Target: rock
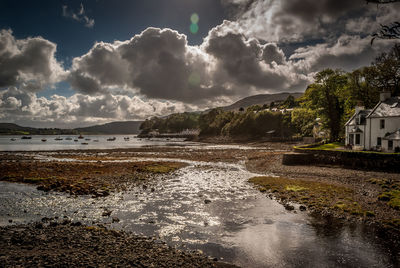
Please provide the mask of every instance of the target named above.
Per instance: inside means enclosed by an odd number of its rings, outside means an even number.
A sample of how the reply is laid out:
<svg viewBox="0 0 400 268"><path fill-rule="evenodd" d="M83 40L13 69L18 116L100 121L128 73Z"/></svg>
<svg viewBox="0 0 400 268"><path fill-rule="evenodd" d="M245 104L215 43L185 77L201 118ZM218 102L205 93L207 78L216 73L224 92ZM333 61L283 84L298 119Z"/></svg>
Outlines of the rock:
<svg viewBox="0 0 400 268"><path fill-rule="evenodd" d="M294 206L293 206L289 204L284 204L285 209L289 211L290 211L294 210Z"/></svg>
<svg viewBox="0 0 400 268"><path fill-rule="evenodd" d="M308 208L304 207L306 206L300 205L299 209L301 210L299 211L304 211Z"/></svg>
<svg viewBox="0 0 400 268"><path fill-rule="evenodd" d="M154 192L155 190L155 188L151 188L151 192Z"/></svg>
<svg viewBox="0 0 400 268"><path fill-rule="evenodd" d="M204 203L207 204L211 203L211 200L207 199L206 200L205 198Z"/></svg>
<svg viewBox="0 0 400 268"><path fill-rule="evenodd" d="M51 220L50 218L44 217L40 220L43 222L47 222Z"/></svg>
<svg viewBox="0 0 400 268"><path fill-rule="evenodd" d="M9 219L8 222L11 223L14 221L11 219Z"/></svg>
<svg viewBox="0 0 400 268"><path fill-rule="evenodd" d="M71 221L67 219L65 219L62 223L62 225L67 225L71 223Z"/></svg>
<svg viewBox="0 0 400 268"><path fill-rule="evenodd" d="M79 222L75 222L71 223L71 226L81 226L82 224L82 223L78 221Z"/></svg>
<svg viewBox="0 0 400 268"><path fill-rule="evenodd" d="M120 220L120 219L116 217L112 217L112 223L117 222L121 221Z"/></svg>
<svg viewBox="0 0 400 268"><path fill-rule="evenodd" d="M104 217L109 217L111 215L112 211L106 210L102 213L103 218Z"/></svg>

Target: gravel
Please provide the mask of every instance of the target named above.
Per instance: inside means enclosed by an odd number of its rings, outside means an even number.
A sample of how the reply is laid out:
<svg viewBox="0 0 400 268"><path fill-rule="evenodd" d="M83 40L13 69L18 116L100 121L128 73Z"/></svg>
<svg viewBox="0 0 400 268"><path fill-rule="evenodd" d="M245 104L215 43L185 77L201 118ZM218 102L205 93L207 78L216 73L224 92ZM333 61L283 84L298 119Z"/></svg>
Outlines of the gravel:
<svg viewBox="0 0 400 268"><path fill-rule="evenodd" d="M109 230L99 226L84 226L78 223L71 223L66 220L62 222L37 223L26 225L19 225L0 227L0 267L14 267L18 266L29 267L103 267L107 266L118 267L125 267L129 266L136 267L237 267L230 264L220 262L205 256L198 252L186 252L167 246L164 242L119 231Z"/></svg>

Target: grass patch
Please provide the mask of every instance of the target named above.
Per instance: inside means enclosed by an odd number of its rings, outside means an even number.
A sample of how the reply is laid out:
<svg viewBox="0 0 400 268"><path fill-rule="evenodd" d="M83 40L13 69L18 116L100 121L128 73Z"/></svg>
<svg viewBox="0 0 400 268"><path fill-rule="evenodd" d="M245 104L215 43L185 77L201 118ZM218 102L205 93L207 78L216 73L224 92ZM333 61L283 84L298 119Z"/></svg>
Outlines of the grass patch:
<svg viewBox="0 0 400 268"><path fill-rule="evenodd" d="M287 185L286 188L287 191L291 191L295 192L307 190L307 188L296 185Z"/></svg>
<svg viewBox="0 0 400 268"><path fill-rule="evenodd" d="M353 198L354 194L353 190L345 187L326 183L297 179L292 179L281 177L273 177L263 176L261 177L254 177L248 180L257 186L260 191L268 191L274 194L279 200L288 200L303 204L316 210L324 210L326 209L340 213L346 212L355 215L364 215L365 211Z"/></svg>
<svg viewBox="0 0 400 268"><path fill-rule="evenodd" d="M387 204L391 207L395 209L400 210L400 190L389 190L391 191L386 191L382 193L382 194L378 196L378 199L382 201L387 201Z"/></svg>
<svg viewBox="0 0 400 268"><path fill-rule="evenodd" d="M375 151L368 151L350 150L346 150L342 148L345 145L343 143L333 142L335 143L321 144L313 144L297 146L292 147L296 150L305 151L331 151L344 152L352 154L359 154L364 155L362 154L373 155L392 155L396 157L400 156L400 153L379 152Z"/></svg>
<svg viewBox="0 0 400 268"><path fill-rule="evenodd" d="M186 165L184 163L172 162L137 162L139 163L134 163L133 167L136 171L141 172L145 172L159 174L164 174L172 172Z"/></svg>
<svg viewBox="0 0 400 268"><path fill-rule="evenodd" d="M382 188L383 192L378 196L378 200L384 201L391 207L395 209L400 210L400 184L386 179L378 179L374 178L367 181L371 183L378 185Z"/></svg>
<svg viewBox="0 0 400 268"><path fill-rule="evenodd" d="M344 144L336 142L333 143L323 144L316 147L313 147L313 149L320 150L327 150L336 149L336 148L344 146Z"/></svg>

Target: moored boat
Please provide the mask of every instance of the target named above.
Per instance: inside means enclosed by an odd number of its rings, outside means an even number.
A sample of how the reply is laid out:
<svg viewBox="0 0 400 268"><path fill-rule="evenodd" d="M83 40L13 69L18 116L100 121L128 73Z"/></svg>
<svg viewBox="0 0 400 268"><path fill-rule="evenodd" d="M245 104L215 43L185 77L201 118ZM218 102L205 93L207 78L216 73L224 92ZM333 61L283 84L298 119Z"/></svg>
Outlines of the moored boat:
<svg viewBox="0 0 400 268"><path fill-rule="evenodd" d="M42 142L46 142L48 140L44 138L41 139Z"/></svg>
<svg viewBox="0 0 400 268"><path fill-rule="evenodd" d="M116 137L112 137L114 138L108 138L107 141L115 141L116 139Z"/></svg>
<svg viewBox="0 0 400 268"><path fill-rule="evenodd" d="M85 138L81 135L79 135L78 139L82 139Z"/></svg>
<svg viewBox="0 0 400 268"><path fill-rule="evenodd" d="M21 139L32 139L32 137L30 136L22 136Z"/></svg>

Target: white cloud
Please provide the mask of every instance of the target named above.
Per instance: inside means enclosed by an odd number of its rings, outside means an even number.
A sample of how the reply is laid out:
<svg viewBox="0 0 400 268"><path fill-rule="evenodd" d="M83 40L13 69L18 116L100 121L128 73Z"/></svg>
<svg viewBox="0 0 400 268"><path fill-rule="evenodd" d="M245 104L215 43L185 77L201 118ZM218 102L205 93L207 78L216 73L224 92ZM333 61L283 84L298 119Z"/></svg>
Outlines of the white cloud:
<svg viewBox="0 0 400 268"><path fill-rule="evenodd" d="M70 70L65 71L55 58L56 44L39 37L16 40L9 29L0 31L0 89L0 117L9 119L63 122L70 124L124 120L143 119L153 115L164 115L176 112L196 110L225 105L249 95L287 91L304 91L313 80L314 74L325 68L339 68L349 71L369 64L381 53L393 45L392 41L375 42L371 47L369 35L379 28L379 23L389 23L398 16L399 5L391 5L377 8L373 5L365 5L363 1L325 0L320 1L304 0L222 0L224 4L232 8L235 16L233 21L226 20L211 30L200 46L189 46L186 36L170 29L149 28L127 40L110 43L98 42L84 55L74 58ZM36 92L61 80L66 80L78 93L69 98L55 95L49 99L36 97ZM63 7L64 15L84 22L85 11L83 6L75 13L69 11L67 6Z"/></svg>
<svg viewBox="0 0 400 268"><path fill-rule="evenodd" d="M179 102L151 100L144 100L136 96L131 97L124 95L115 95L109 94L94 96L75 94L69 97L54 95L49 99L42 97L37 97L35 93L25 91L14 87L11 87L6 90L0 91L0 117L2 121L13 122L32 125L35 121L38 125L49 124L53 126L72 127L114 121L137 120L143 120L151 116L162 116L173 113L197 110L198 106L189 105Z"/></svg>
<svg viewBox="0 0 400 268"><path fill-rule="evenodd" d="M40 91L45 85L53 84L65 78L65 71L59 62L55 58L56 46L57 45L41 37L28 38L24 39L15 39L11 30L0 30L0 87L18 86L28 91Z"/></svg>

